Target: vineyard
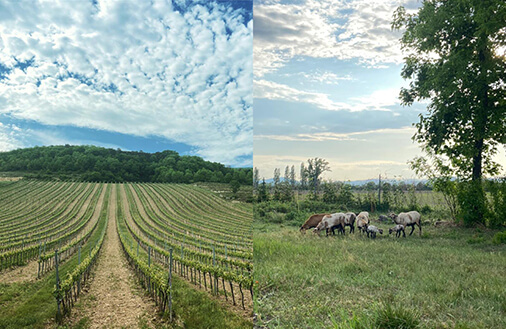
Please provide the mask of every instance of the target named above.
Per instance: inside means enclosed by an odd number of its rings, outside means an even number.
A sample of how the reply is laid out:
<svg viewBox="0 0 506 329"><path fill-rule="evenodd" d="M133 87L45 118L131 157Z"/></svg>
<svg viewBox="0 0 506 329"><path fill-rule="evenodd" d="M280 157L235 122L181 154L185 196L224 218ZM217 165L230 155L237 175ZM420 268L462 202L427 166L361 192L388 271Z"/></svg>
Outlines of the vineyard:
<svg viewBox="0 0 506 329"><path fill-rule="evenodd" d="M252 314L252 207L247 204L227 201L202 188L188 185L170 184L116 184L34 181L22 180L0 186L0 305L3 311L0 317L0 328L23 327L44 327L43 323L53 318L64 319L70 315L98 259L108 234L112 231L119 239L122 251L143 287L156 303L163 316L170 319L180 316L175 311L179 299L172 292L173 280L181 279L200 291L205 291L222 305L241 314Z"/></svg>

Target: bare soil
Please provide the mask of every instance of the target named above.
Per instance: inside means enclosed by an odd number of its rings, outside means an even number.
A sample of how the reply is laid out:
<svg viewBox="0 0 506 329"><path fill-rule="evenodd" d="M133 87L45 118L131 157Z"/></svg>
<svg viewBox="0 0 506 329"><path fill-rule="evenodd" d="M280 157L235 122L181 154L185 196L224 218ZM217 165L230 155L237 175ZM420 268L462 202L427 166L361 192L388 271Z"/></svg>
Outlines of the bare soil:
<svg viewBox="0 0 506 329"><path fill-rule="evenodd" d="M76 308L74 313L73 322L77 323L83 318L88 318L89 328L139 328L141 323L147 328L155 328L153 320L157 318L154 302L146 296L136 282L134 274L131 270L121 248L116 225L116 191L114 187L111 193L108 212L108 225L104 245L95 268L93 277L82 298L81 306Z"/></svg>
<svg viewBox="0 0 506 329"><path fill-rule="evenodd" d="M27 265L10 269L3 270L0 274L0 282L5 284L9 284L19 282L27 282L36 280L38 268L38 260L31 260Z"/></svg>

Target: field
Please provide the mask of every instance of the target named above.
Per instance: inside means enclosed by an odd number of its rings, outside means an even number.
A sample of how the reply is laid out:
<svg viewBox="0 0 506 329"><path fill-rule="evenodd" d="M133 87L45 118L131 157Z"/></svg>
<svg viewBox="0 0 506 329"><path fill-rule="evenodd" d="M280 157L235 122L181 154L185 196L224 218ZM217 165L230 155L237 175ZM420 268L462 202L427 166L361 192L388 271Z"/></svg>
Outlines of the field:
<svg viewBox="0 0 506 329"><path fill-rule="evenodd" d="M227 328L251 328L252 298L252 208L250 204L226 201L208 190L191 185L167 184L124 184L49 182L21 180L0 185L0 328L45 328L58 326L57 319L66 327L82 328L107 326L133 328L141 327L190 328L214 327ZM58 287L56 287L56 259L58 263Z"/></svg>
<svg viewBox="0 0 506 329"><path fill-rule="evenodd" d="M492 245L491 240L494 232L454 227L437 228L432 225L424 225L421 238L416 230L412 236L398 239L388 235L388 227L393 225L374 222L386 232L374 240L368 239L357 232L335 237L318 237L309 232L303 237L293 225L271 224L256 220L254 225L255 301L256 327L261 328L506 328L506 245Z"/></svg>

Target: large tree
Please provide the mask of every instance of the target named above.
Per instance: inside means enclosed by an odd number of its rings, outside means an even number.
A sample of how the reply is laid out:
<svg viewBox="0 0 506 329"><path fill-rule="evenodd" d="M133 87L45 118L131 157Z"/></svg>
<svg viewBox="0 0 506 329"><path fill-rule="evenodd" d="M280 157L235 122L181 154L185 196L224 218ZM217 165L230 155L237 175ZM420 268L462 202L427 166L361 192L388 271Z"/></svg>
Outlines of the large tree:
<svg viewBox="0 0 506 329"><path fill-rule="evenodd" d="M428 113L420 116L414 140L418 141L431 156L441 157L446 163L438 168L464 180L472 180L475 190L481 190L481 181L483 174L493 175L498 173L499 165L492 160L499 146L506 143L506 68L505 63L506 31L506 2L502 0L437 0L424 1L416 13L408 13L405 8L399 7L394 15L393 28L405 30L401 42L402 48L407 54L402 72L402 78L410 80L409 88L401 89L401 98L404 105L411 105L414 101L429 100ZM482 217L483 206L476 208L475 216Z"/></svg>

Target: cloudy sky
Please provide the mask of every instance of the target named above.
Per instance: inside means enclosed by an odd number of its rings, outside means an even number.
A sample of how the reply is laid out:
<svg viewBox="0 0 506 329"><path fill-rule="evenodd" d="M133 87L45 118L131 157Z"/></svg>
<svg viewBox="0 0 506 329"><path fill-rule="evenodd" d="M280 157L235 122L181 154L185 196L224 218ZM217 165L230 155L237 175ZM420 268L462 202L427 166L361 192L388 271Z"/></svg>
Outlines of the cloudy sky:
<svg viewBox="0 0 506 329"><path fill-rule="evenodd" d="M108 147L152 152L170 149L234 166L252 166L252 116L252 1L163 0L145 1L19 1L0 0L0 151L37 145L72 144L91 144Z"/></svg>
<svg viewBox="0 0 506 329"><path fill-rule="evenodd" d="M383 177L407 179L416 177L408 167L407 161L422 153L419 148L411 139L415 131L411 123L419 121L418 115L425 112L426 104L417 103L410 107L402 107L398 98L400 87L408 85L400 76L403 57L399 44L401 32L390 29L393 12L401 4L409 11L415 11L420 4L418 0L300 0L296 1L254 0L254 165L259 168L261 176L270 178L275 167L284 169L286 165L295 165L298 171L301 162L314 157L320 157L329 161L332 172L326 174L326 178L338 180L357 180L375 178L381 173ZM498 159L506 165L505 149L501 149Z"/></svg>

